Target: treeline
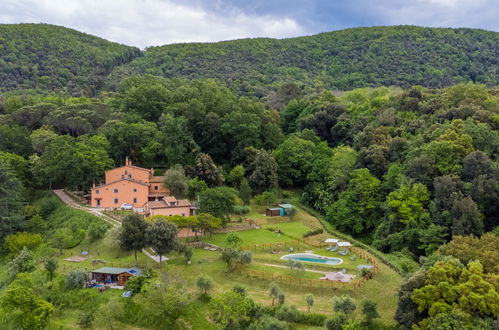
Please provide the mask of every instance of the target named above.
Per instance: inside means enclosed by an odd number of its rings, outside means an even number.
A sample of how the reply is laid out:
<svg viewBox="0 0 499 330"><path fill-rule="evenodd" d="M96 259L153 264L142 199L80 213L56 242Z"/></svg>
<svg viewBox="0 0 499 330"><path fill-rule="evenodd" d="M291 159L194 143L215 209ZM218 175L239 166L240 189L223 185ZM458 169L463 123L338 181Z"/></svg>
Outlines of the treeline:
<svg viewBox="0 0 499 330"><path fill-rule="evenodd" d="M278 40L263 38L238 40L213 43L192 43L168 45L148 48L143 54L139 49L114 43L66 28L43 24L17 24L13 25L0 25L0 91L11 91L19 89L35 89L39 91L59 91L76 96L93 96L104 90L114 90L126 76L146 73L169 78L178 77L191 79L212 78L242 95L274 98L270 93L286 82L295 82L308 91L315 91L323 88L345 90L363 87L398 86L405 88L415 85L440 88L463 82L471 82L498 85L497 60L499 56L497 32L469 29L449 29L406 26L355 28L304 37Z"/></svg>
<svg viewBox="0 0 499 330"><path fill-rule="evenodd" d="M241 94L262 97L284 82L294 81L308 89L326 88L344 90L372 86L398 86L406 88L415 85L439 88L462 82L476 82L492 85L498 84L499 78L496 68L499 51L497 47L497 33L473 29L446 29L409 26L392 26L348 29L304 37L279 40L259 38L210 43L193 43L169 45L148 48L144 55L127 65L115 69L109 80L111 85L124 75L131 73L149 73L166 77L207 78L217 79Z"/></svg>
<svg viewBox="0 0 499 330"><path fill-rule="evenodd" d="M100 38L62 27L44 24L1 24L0 29L0 91L6 91L22 89L35 89L49 91L63 91L69 95L80 96L88 96L95 95L102 87L104 78L116 67L129 62L142 54L139 49L110 42Z"/></svg>

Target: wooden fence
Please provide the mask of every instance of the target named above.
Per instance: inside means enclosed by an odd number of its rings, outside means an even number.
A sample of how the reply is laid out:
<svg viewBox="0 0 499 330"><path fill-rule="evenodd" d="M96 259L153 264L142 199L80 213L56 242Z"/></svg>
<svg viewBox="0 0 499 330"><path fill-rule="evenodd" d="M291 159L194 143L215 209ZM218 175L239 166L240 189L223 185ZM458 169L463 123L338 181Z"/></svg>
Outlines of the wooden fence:
<svg viewBox="0 0 499 330"><path fill-rule="evenodd" d="M276 274L269 272L260 271L244 268L241 270L249 276L287 284L310 287L311 288L344 288L348 287L355 288L359 287L366 281L372 278L379 268L378 260L368 252L359 248L351 246L347 248L353 253L363 259L367 260L372 266L368 273L356 280L349 282L344 282L315 279L307 279L296 277ZM307 251L311 246L318 247L323 247L329 245L328 243L320 242L314 244L312 243L306 243L302 240L295 240L278 243L267 243L241 247L242 250L257 251L264 251L271 252L277 250L288 249L293 246L293 252Z"/></svg>

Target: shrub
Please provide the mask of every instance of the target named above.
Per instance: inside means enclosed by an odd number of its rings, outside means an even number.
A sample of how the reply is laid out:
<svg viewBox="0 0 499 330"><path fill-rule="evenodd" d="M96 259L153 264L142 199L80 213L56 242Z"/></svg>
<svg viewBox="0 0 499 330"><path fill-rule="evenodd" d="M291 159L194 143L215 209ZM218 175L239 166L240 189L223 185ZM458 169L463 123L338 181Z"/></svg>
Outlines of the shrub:
<svg viewBox="0 0 499 330"><path fill-rule="evenodd" d="M151 278L146 275L142 275L141 273L141 275L133 277L130 278L126 283L124 287L124 290L129 291L131 291L134 295L140 293L143 287L148 281Z"/></svg>
<svg viewBox="0 0 499 330"><path fill-rule="evenodd" d="M91 241L95 241L99 239L103 238L108 229L108 225L102 222L94 222L89 226L88 231L88 236Z"/></svg>
<svg viewBox="0 0 499 330"><path fill-rule="evenodd" d="M347 319L345 314L343 313L337 313L337 314L325 320L324 324L324 328L328 330L341 330L343 329L343 325L346 323Z"/></svg>
<svg viewBox="0 0 499 330"><path fill-rule="evenodd" d="M299 311L297 320L295 322L297 323L310 325L317 326L322 326L324 323L326 319L326 315L314 313L308 313L300 312Z"/></svg>
<svg viewBox="0 0 499 330"><path fill-rule="evenodd" d="M240 284L235 284L232 289L233 291L242 295L245 295L246 293L246 287Z"/></svg>
<svg viewBox="0 0 499 330"><path fill-rule="evenodd" d="M311 230L306 232L303 234L303 238L304 238L316 235L321 234L323 233L323 229L322 228L318 228L318 229Z"/></svg>
<svg viewBox="0 0 499 330"><path fill-rule="evenodd" d="M25 232L20 232L15 234L7 236L4 241L4 245L7 250L12 253L17 253L25 247L30 250L32 250L38 246L42 243L42 239L41 235L37 234L32 234Z"/></svg>
<svg viewBox="0 0 499 330"><path fill-rule="evenodd" d="M79 325L83 328L91 328L92 324L94 320L94 313L92 312L81 312L78 318L78 325Z"/></svg>
<svg viewBox="0 0 499 330"><path fill-rule="evenodd" d="M272 205L276 203L277 201L277 195L275 192L271 191L266 191L261 194L256 196L255 197L255 203L258 205Z"/></svg>
<svg viewBox="0 0 499 330"><path fill-rule="evenodd" d="M280 320L288 322L296 322L299 318L299 311L295 308L297 307L293 306L281 305L275 312L275 317Z"/></svg>
<svg viewBox="0 0 499 330"><path fill-rule="evenodd" d="M66 287L69 289L79 289L84 287L86 281L87 281L88 277L86 273L82 271L72 271L67 274L66 279Z"/></svg>
<svg viewBox="0 0 499 330"><path fill-rule="evenodd" d="M249 206L235 205L233 208L233 213L237 215L245 215L249 213L250 213L251 209Z"/></svg>
<svg viewBox="0 0 499 330"><path fill-rule="evenodd" d="M263 316L263 317L259 319L248 327L249 330L285 330L289 329L288 325L284 322L276 319L270 316Z"/></svg>
<svg viewBox="0 0 499 330"><path fill-rule="evenodd" d="M356 309L356 305L355 300L348 295L344 295L340 296L337 296L333 297L333 307L335 312L342 312L346 314L350 314Z"/></svg>

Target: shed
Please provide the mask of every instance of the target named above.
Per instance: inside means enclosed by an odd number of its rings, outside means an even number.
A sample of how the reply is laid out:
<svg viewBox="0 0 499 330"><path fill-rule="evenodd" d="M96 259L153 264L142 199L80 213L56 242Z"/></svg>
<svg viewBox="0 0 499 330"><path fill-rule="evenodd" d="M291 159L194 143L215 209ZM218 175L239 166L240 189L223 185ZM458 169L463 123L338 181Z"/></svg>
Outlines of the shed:
<svg viewBox="0 0 499 330"><path fill-rule="evenodd" d="M267 208L266 211L266 216L280 216L284 215L284 210L281 208Z"/></svg>
<svg viewBox="0 0 499 330"><path fill-rule="evenodd" d="M339 242L336 244L340 247L349 247L353 245L349 242Z"/></svg>
<svg viewBox="0 0 499 330"><path fill-rule="evenodd" d="M98 269L91 272L92 279L98 282L103 282L107 284L114 283L119 286L124 286L130 277L141 275L142 271L138 268L134 267L130 268L121 268L107 267L103 267Z"/></svg>
<svg viewBox="0 0 499 330"><path fill-rule="evenodd" d="M278 206L283 209L285 210L288 209L293 209L293 206L290 204L279 204Z"/></svg>

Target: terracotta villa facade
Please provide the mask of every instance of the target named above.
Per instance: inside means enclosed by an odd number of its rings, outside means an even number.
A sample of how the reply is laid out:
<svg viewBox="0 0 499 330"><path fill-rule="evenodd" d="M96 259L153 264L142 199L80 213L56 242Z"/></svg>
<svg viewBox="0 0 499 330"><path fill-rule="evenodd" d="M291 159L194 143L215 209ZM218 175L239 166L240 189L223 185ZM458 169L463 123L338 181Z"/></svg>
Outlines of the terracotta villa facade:
<svg viewBox="0 0 499 330"><path fill-rule="evenodd" d="M174 197L170 195L170 191L162 186L164 176L154 176L154 169L147 169L132 165L132 163L127 157L125 161L125 165L105 172L105 183L98 186L93 186L91 190L91 198L90 203L92 207L110 209L120 208L123 203L131 204L135 211L139 212L147 216L159 214L164 215L182 215L187 216L192 215L192 206L188 200L178 200Z"/></svg>

